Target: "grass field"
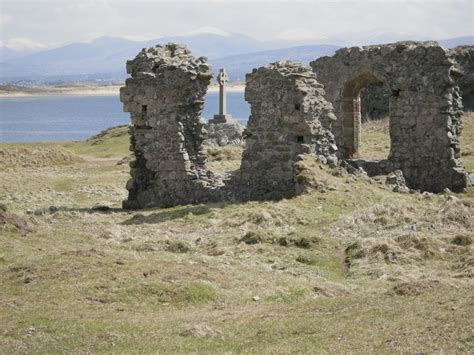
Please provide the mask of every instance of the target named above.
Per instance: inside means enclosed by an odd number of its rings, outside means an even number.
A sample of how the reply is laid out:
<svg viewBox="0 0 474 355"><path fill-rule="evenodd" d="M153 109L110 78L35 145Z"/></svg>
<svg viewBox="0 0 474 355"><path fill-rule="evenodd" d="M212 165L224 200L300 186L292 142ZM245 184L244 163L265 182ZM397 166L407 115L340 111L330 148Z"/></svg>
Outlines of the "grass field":
<svg viewBox="0 0 474 355"><path fill-rule="evenodd" d="M309 167L313 177L327 187L290 199L277 202L221 203L126 212L119 208L126 195L125 184L128 177L128 138L124 127L84 142L0 144L0 353L142 353L237 352L260 353L318 352L333 353L474 353L474 232L474 207L473 188L462 194L442 194L424 197L420 194L399 194L363 176L347 176L315 164ZM364 127L364 157L374 157L387 147L386 122ZM239 166L239 150L228 149L210 149L210 166L216 170L232 170ZM474 115L467 115L461 144L465 166L474 171ZM107 212L90 208L97 203L112 207Z"/></svg>

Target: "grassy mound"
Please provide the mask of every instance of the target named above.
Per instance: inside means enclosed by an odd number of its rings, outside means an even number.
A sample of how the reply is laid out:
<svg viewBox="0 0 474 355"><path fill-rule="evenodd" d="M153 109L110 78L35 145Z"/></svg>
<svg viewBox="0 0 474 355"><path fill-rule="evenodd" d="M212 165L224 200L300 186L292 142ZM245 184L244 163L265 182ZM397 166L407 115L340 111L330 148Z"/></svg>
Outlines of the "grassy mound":
<svg viewBox="0 0 474 355"><path fill-rule="evenodd" d="M48 144L37 146L33 144L24 144L17 146L10 144L5 147L0 147L0 165L3 169L12 170L16 169L17 167L28 168L55 167L54 166L68 165L80 162L83 158L57 145L48 145Z"/></svg>

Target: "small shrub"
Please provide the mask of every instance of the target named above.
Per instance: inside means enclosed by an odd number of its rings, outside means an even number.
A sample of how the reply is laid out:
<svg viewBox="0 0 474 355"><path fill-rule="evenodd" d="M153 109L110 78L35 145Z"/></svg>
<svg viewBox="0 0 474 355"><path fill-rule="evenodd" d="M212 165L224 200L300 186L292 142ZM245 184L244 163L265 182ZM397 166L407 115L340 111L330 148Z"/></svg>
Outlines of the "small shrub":
<svg viewBox="0 0 474 355"><path fill-rule="evenodd" d="M313 257L303 256L305 255L299 255L296 259L297 262L308 265L313 265L317 264L317 259Z"/></svg>
<svg viewBox="0 0 474 355"><path fill-rule="evenodd" d="M244 242L245 244L252 245L261 243L263 240L262 236L258 233L253 231L248 231L240 240L240 242Z"/></svg>
<svg viewBox="0 0 474 355"><path fill-rule="evenodd" d="M292 288L285 292L283 291L278 291L271 295L265 298L266 301L273 302L277 302L290 303L296 301L297 301L303 297L307 292L307 290L303 289L294 289Z"/></svg>
<svg viewBox="0 0 474 355"><path fill-rule="evenodd" d="M144 293L158 298L159 302L163 303L180 304L200 304L209 302L215 300L217 294L214 288L210 285L200 282L193 283L175 287L172 285L160 283L149 283L145 285L143 289Z"/></svg>
<svg viewBox="0 0 474 355"><path fill-rule="evenodd" d="M396 295L403 296L417 296L421 294L430 288L430 286L428 285L423 284L419 283L411 283L407 282L405 283L401 283L394 286L393 290Z"/></svg>
<svg viewBox="0 0 474 355"><path fill-rule="evenodd" d="M472 237L469 235L456 235L451 241L451 243L460 246L467 246L472 244Z"/></svg>
<svg viewBox="0 0 474 355"><path fill-rule="evenodd" d="M311 243L309 239L302 237L304 238L301 238L296 241L295 240L295 245L300 248L309 249L311 247Z"/></svg>
<svg viewBox="0 0 474 355"><path fill-rule="evenodd" d="M191 249L186 243L182 242L169 242L166 248L166 249L168 252L177 253L186 253L190 251Z"/></svg>
<svg viewBox="0 0 474 355"><path fill-rule="evenodd" d="M203 283L198 282L187 285L182 288L177 290L174 294L174 301L178 303L186 303L195 304L206 303L212 301L216 299L217 294L214 288L210 285Z"/></svg>

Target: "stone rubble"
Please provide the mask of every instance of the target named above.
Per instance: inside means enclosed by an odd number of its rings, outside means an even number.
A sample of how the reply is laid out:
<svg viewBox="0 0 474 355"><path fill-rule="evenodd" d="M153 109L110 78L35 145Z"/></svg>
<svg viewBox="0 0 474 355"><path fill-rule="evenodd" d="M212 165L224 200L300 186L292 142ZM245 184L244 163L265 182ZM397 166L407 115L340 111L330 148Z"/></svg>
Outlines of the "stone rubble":
<svg viewBox="0 0 474 355"><path fill-rule="evenodd" d="M205 127L207 134L207 138L203 142L204 145L211 146L224 146L228 145L235 146L243 146L243 134L245 127L232 118L227 118L227 122L217 123L212 122L208 122Z"/></svg>

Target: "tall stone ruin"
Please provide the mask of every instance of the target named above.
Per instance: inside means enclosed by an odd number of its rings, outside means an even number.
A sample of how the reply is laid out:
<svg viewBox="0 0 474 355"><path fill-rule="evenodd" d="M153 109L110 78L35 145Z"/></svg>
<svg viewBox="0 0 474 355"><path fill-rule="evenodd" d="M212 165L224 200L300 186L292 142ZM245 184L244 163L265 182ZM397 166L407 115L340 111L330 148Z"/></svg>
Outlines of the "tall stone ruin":
<svg viewBox="0 0 474 355"><path fill-rule="evenodd" d="M305 153L314 154L334 165L338 162L335 154L337 150L331 129L331 125L335 118L331 104L323 98L324 91L311 69L296 62L287 61L274 63L254 70L246 76L245 100L251 105L251 113L245 134L246 146L243 154L240 172L238 199L278 199L295 195L295 174L292 166L298 159L298 155Z"/></svg>
<svg viewBox="0 0 474 355"><path fill-rule="evenodd" d="M334 131L341 158L351 159L357 156L358 146L360 139L360 91L371 82L381 82L391 94L389 101L389 125L391 144L390 154L385 161L351 161L354 165L362 167L371 175L384 174L398 169L402 170L408 184L411 188L437 192L449 188L455 191L462 190L467 184L467 175L460 162L459 136L462 129L461 117L462 113L461 97L455 79L455 66L447 52L435 42L400 42L392 44L361 47L345 48L338 50L334 56L320 58L310 64L325 88L327 99L333 104L337 120L334 126Z"/></svg>
<svg viewBox="0 0 474 355"><path fill-rule="evenodd" d="M184 46L172 44L144 49L132 60L127 62L127 71L131 76L120 92L120 98L124 105L124 111L130 112L132 122L131 131L131 147L136 159L131 164L131 178L127 184L129 195L123 206L130 209L158 206L167 206L208 201L215 198L214 193L222 183L206 167L206 155L202 147L202 142L205 138L204 123L201 119L205 96L212 74L205 57L194 58Z"/></svg>

